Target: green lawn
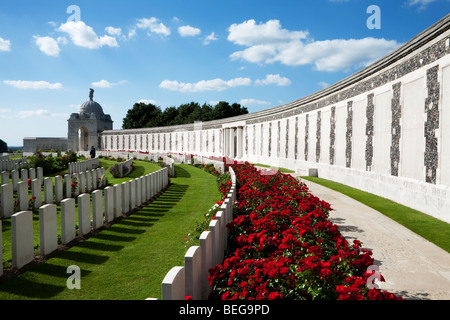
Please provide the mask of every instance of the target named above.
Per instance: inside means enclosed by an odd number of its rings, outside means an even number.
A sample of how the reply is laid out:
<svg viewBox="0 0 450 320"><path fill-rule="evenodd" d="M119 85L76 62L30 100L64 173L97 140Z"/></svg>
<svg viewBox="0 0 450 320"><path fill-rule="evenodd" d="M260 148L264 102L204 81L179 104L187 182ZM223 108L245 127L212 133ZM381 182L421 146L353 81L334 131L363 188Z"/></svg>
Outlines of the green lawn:
<svg viewBox="0 0 450 320"><path fill-rule="evenodd" d="M40 265L8 281L0 284L0 299L48 299L57 300L84 299L119 300L136 299L140 300L150 297L161 299L161 283L165 275L173 266L184 265L185 250L182 241L184 236L195 227L196 220L201 219L213 204L221 198L216 182L216 177L189 165L176 165L177 178L171 178L171 185L161 196L147 206L96 235ZM78 265L81 270L81 290L66 288L66 280L70 275L65 272L70 265Z"/></svg>
<svg viewBox="0 0 450 320"><path fill-rule="evenodd" d="M382 213L402 225L450 253L450 224L418 211L381 197L331 181L315 177L305 177L300 178L317 183L346 195Z"/></svg>

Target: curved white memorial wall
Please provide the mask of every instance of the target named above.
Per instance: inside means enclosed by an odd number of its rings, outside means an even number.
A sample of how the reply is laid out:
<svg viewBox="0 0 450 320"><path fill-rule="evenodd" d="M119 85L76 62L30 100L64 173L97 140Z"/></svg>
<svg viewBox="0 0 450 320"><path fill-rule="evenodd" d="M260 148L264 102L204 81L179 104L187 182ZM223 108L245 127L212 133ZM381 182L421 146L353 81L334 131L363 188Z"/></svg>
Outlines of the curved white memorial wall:
<svg viewBox="0 0 450 320"><path fill-rule="evenodd" d="M177 153L230 158L291 169L308 175L309 169L317 169L318 176L382 196L426 213L450 223L450 14L443 19L379 61L347 78L314 94L285 105L246 115L214 121L187 125L144 129L104 131L101 136L102 149Z"/></svg>

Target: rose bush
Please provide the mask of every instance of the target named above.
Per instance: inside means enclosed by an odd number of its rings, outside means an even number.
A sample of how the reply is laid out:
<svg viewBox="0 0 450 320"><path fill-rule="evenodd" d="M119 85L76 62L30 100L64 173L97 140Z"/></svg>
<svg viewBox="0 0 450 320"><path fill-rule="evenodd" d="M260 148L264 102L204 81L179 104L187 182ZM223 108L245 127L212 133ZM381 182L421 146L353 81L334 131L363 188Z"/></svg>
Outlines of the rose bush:
<svg viewBox="0 0 450 320"><path fill-rule="evenodd" d="M357 239L350 243L340 234L337 226L329 221L330 205L309 193L307 186L291 176L278 172L273 175L263 175L253 166L247 163L241 164L231 165L237 176L238 202L234 214L234 220L228 224L229 250L223 264L210 269L209 283L214 288L213 295L218 299L266 300L271 299L363 299L368 300L391 299L401 299L394 295L376 288L370 289L367 284L372 273L366 271L374 262L371 251L361 248L361 244Z"/></svg>

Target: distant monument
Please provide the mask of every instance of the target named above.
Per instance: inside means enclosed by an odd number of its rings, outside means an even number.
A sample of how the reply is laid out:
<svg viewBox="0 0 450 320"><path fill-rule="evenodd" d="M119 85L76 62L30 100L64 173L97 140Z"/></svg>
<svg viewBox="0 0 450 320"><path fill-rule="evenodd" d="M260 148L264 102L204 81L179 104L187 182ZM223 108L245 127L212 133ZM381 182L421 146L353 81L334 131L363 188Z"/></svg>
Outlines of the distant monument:
<svg viewBox="0 0 450 320"><path fill-rule="evenodd" d="M104 114L102 107L98 103L93 100L94 95L94 91L91 87L89 94L89 100L81 105L79 109L79 113L72 113L68 122L68 137L61 137L57 138L47 137L32 137L23 139L23 149L24 153L34 153L38 150L47 151L67 151L71 150L76 151L88 151L93 145L98 151L100 148L100 133L105 130L113 130L113 122L110 115Z"/></svg>
<svg viewBox="0 0 450 320"><path fill-rule="evenodd" d="M100 139L99 134L105 130L113 130L113 122L110 115L104 114L101 105L93 100L94 95L94 91L91 87L89 94L89 101L84 102L79 109L79 113L72 113L68 122L68 149L78 151L88 151L93 146L98 150L100 147Z"/></svg>

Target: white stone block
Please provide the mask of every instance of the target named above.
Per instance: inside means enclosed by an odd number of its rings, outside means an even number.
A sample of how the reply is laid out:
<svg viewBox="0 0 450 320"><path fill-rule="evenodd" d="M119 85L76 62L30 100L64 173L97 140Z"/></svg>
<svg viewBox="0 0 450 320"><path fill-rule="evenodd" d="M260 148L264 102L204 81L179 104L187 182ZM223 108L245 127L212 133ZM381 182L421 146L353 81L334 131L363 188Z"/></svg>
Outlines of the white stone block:
<svg viewBox="0 0 450 320"><path fill-rule="evenodd" d="M122 184L117 184L113 186L114 190L114 217L117 218L121 216L124 212L122 205Z"/></svg>
<svg viewBox="0 0 450 320"><path fill-rule="evenodd" d="M78 228L79 226L78 233L80 235L84 235L89 233L90 231L90 195L88 194L82 194L78 196Z"/></svg>
<svg viewBox="0 0 450 320"><path fill-rule="evenodd" d="M39 179L33 179L31 183L32 197L35 198L34 201L34 208L32 209L36 209L38 208L42 205L42 201L41 186Z"/></svg>
<svg viewBox="0 0 450 320"><path fill-rule="evenodd" d="M67 174L65 174L64 177L65 192L65 196L66 198L70 198L72 197L71 190L71 183L72 183L71 179L71 175Z"/></svg>
<svg viewBox="0 0 450 320"><path fill-rule="evenodd" d="M14 192L18 191L17 190L17 185L19 181L19 172L18 170L14 170L12 171L11 172L11 180L13 187Z"/></svg>
<svg viewBox="0 0 450 320"><path fill-rule="evenodd" d="M57 249L57 209L55 204L47 204L39 208L39 220L40 250L40 254L45 256L49 254Z"/></svg>
<svg viewBox="0 0 450 320"><path fill-rule="evenodd" d="M1 172L1 183L2 185L6 184L10 184L9 173L9 171L5 171Z"/></svg>
<svg viewBox="0 0 450 320"><path fill-rule="evenodd" d="M221 254L220 249L220 225L219 221L215 220L212 220L209 225L209 226L208 230L211 231L212 237L212 251L213 265L221 264L223 259L223 251Z"/></svg>
<svg viewBox="0 0 450 320"><path fill-rule="evenodd" d="M22 211L11 216L12 244L12 263L13 267L19 269L29 263L33 261L34 257L33 229L33 216L31 211Z"/></svg>
<svg viewBox="0 0 450 320"><path fill-rule="evenodd" d="M102 190L95 190L92 194L92 203L93 227L95 230L103 226L103 216L104 218L103 209L103 195Z"/></svg>
<svg viewBox="0 0 450 320"><path fill-rule="evenodd" d="M68 198L61 201L61 240L64 245L75 239L76 235L76 225L75 202L75 198Z"/></svg>
<svg viewBox="0 0 450 320"><path fill-rule="evenodd" d="M202 296L202 268L201 251L200 246L191 246L188 250L185 255L185 295L191 296L193 300L201 300Z"/></svg>
<svg viewBox="0 0 450 320"><path fill-rule="evenodd" d="M130 202L129 193L130 195L129 187L129 183L127 182L123 182L122 185L122 205L123 211L125 214L129 212L130 212Z"/></svg>
<svg viewBox="0 0 450 320"><path fill-rule="evenodd" d="M19 209L21 211L25 211L29 209L28 187L28 182L22 181L18 183L18 190L17 195L18 193Z"/></svg>
<svg viewBox="0 0 450 320"><path fill-rule="evenodd" d="M206 301L211 291L208 280L209 272L210 267L211 268L215 266L212 263L213 259L212 254L212 233L209 231L203 231L199 239L199 242L201 250L201 263L203 267L202 272L201 281L202 295L201 299Z"/></svg>
<svg viewBox="0 0 450 320"><path fill-rule="evenodd" d="M134 209L136 206L136 189L135 180L130 180L129 183L129 193L130 207L130 211Z"/></svg>
<svg viewBox="0 0 450 320"><path fill-rule="evenodd" d="M63 184L62 177L60 176L56 176L55 179L55 199L56 203L60 203L63 199Z"/></svg>
<svg viewBox="0 0 450 320"><path fill-rule="evenodd" d="M43 169L42 167L38 167L37 170L37 179L38 179L41 186L43 185L44 178Z"/></svg>
<svg viewBox="0 0 450 320"><path fill-rule="evenodd" d="M80 192L81 193L86 193L86 175L84 171L79 173Z"/></svg>
<svg viewBox="0 0 450 320"><path fill-rule="evenodd" d="M2 217L7 218L11 217L14 213L14 205L13 192L13 188L12 184L5 184L1 186L1 201Z"/></svg>
<svg viewBox="0 0 450 320"><path fill-rule="evenodd" d="M21 169L21 181L28 182L28 170L26 169Z"/></svg>
<svg viewBox="0 0 450 320"><path fill-rule="evenodd" d="M53 184L52 179L47 177L47 178L44 179L44 202L47 204L53 204Z"/></svg>
<svg viewBox="0 0 450 320"><path fill-rule="evenodd" d="M185 300L185 268L180 266L176 266L171 269L166 275L162 282L162 300Z"/></svg>
<svg viewBox="0 0 450 320"><path fill-rule="evenodd" d="M107 187L104 189L105 197L105 214L106 222L109 223L113 221L114 219L114 189L111 187Z"/></svg>
<svg viewBox="0 0 450 320"><path fill-rule="evenodd" d="M30 168L29 171L29 179L32 180L36 179L36 169L34 168Z"/></svg>
<svg viewBox="0 0 450 320"><path fill-rule="evenodd" d="M221 241L220 246L225 252L225 250L227 247L227 230L225 220L225 216L224 211L219 211L216 213L216 217L215 219L219 221L220 225L220 230L221 238L220 236Z"/></svg>
<svg viewBox="0 0 450 320"><path fill-rule="evenodd" d="M136 189L135 198L136 203L135 201L136 206L140 206L141 204L141 180L138 178L137 177L134 181Z"/></svg>

